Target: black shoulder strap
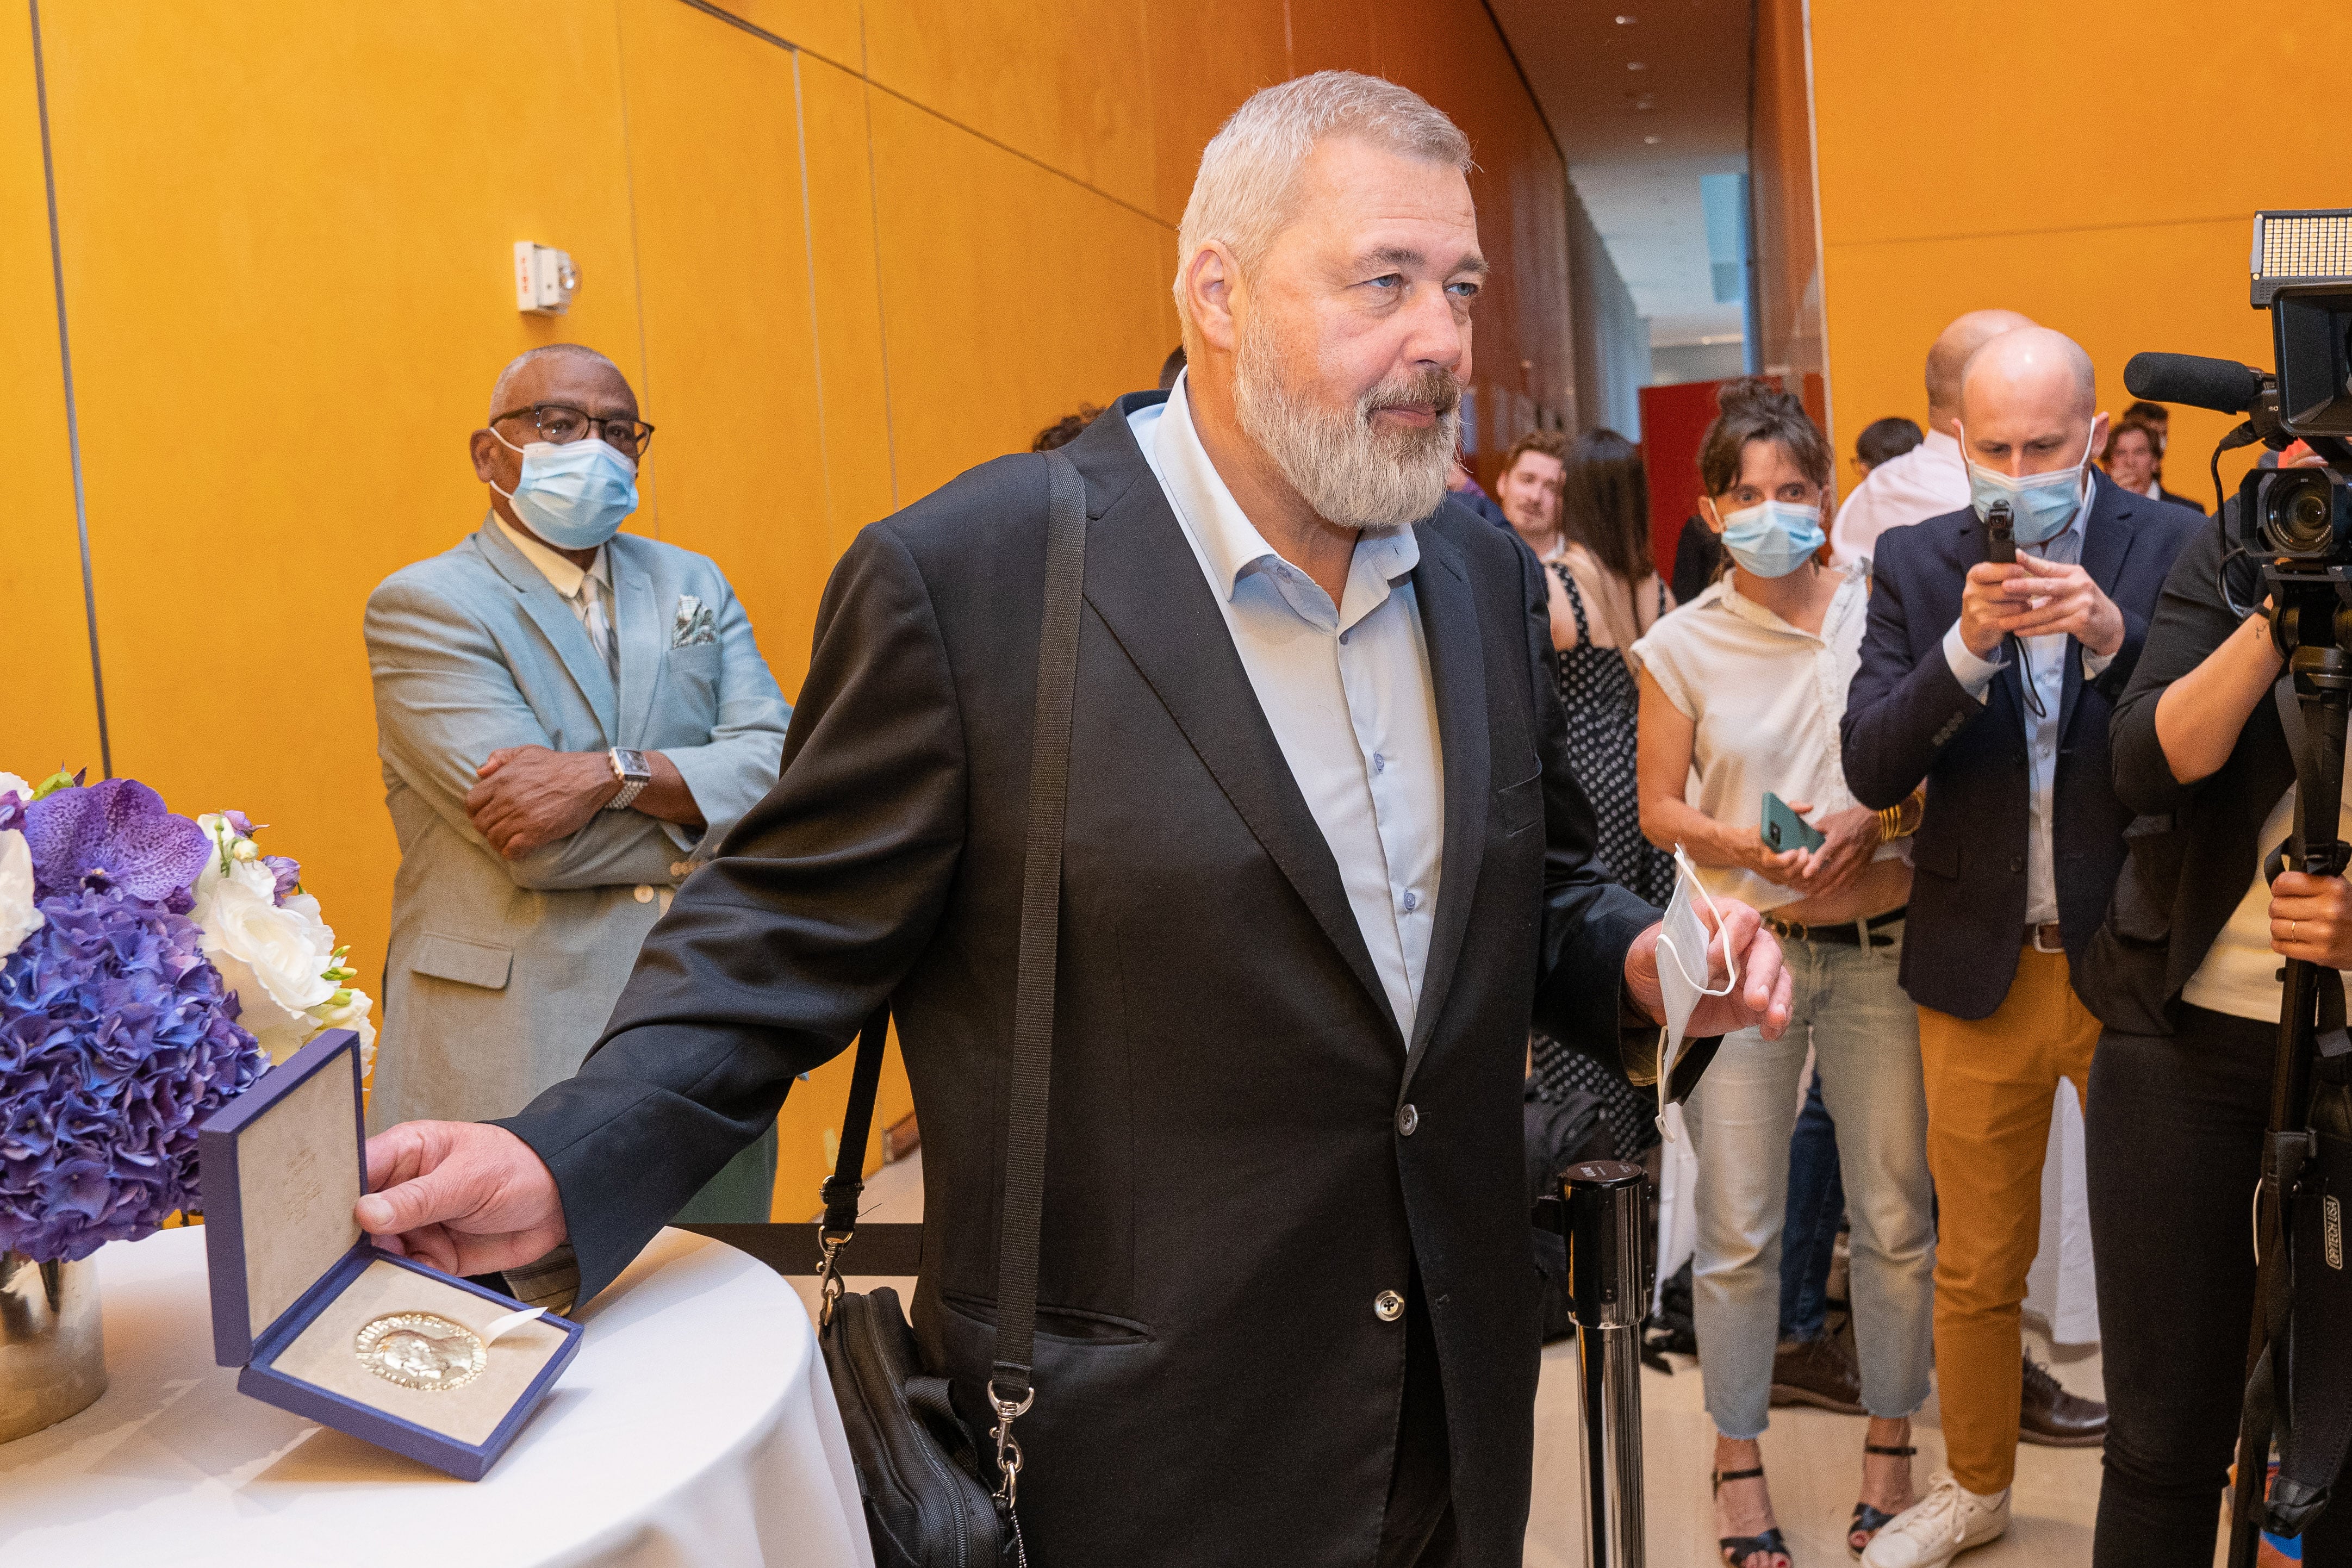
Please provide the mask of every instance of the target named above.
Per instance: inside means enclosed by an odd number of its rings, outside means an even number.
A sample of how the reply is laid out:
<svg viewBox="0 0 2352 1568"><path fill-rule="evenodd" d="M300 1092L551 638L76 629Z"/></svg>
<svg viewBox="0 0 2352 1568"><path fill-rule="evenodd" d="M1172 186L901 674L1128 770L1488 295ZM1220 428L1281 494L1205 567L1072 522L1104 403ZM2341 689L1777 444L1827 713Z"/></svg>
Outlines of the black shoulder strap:
<svg viewBox="0 0 2352 1568"><path fill-rule="evenodd" d="M1076 673L1087 524L1084 481L1068 458L1057 450L1046 453L1049 480L1045 589L1040 640L1015 997L1007 1160L1003 1202L992 1396L999 1404L1025 1406L1030 1397L1055 1001L1063 838Z"/></svg>

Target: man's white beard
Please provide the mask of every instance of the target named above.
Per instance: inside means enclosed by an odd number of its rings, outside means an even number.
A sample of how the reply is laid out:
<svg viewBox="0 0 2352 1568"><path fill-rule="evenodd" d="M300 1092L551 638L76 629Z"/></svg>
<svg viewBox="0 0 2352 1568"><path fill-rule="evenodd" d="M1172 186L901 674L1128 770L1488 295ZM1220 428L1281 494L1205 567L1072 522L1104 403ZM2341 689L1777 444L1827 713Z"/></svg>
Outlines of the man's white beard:
<svg viewBox="0 0 2352 1568"><path fill-rule="evenodd" d="M1254 313L1244 324L1235 371L1235 411L1244 432L1267 453L1286 479L1321 517L1338 526L1378 533L1399 531L1432 513L1439 506L1459 440L1459 388L1448 374L1433 369L1420 376L1385 383L1341 410L1292 389L1265 325ZM1371 422L1376 410L1408 403L1432 404L1438 415L1432 426L1381 431Z"/></svg>

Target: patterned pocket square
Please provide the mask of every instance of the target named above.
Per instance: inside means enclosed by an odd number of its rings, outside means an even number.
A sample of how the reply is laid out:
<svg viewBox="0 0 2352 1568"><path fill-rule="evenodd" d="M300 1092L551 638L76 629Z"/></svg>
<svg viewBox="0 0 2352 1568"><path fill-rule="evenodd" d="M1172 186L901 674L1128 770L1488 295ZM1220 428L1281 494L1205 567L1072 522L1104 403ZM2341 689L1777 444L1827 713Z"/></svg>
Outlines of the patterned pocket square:
<svg viewBox="0 0 2352 1568"><path fill-rule="evenodd" d="M677 602L670 646L674 647L716 643L715 612L693 595L681 595Z"/></svg>

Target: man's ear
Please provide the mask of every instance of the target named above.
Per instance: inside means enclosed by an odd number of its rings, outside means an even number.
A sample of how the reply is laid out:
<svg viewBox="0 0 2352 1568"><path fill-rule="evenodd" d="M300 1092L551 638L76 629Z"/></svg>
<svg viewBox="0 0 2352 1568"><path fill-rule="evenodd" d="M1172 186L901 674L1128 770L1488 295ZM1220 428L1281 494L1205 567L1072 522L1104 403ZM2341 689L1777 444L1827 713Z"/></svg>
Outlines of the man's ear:
<svg viewBox="0 0 2352 1568"><path fill-rule="evenodd" d="M1201 246L1186 262L1180 273L1189 317L1207 345L1230 354L1237 345L1236 297L1243 288L1238 262L1223 242L1212 240Z"/></svg>
<svg viewBox="0 0 2352 1568"><path fill-rule="evenodd" d="M473 432L469 438L469 453L478 479L487 484L496 479L496 454L501 447L495 435L486 427Z"/></svg>
<svg viewBox="0 0 2352 1568"><path fill-rule="evenodd" d="M2101 411L2095 415L2092 426L2086 460L2095 463L2100 460L2105 449L2110 426L2110 415L2105 411Z"/></svg>

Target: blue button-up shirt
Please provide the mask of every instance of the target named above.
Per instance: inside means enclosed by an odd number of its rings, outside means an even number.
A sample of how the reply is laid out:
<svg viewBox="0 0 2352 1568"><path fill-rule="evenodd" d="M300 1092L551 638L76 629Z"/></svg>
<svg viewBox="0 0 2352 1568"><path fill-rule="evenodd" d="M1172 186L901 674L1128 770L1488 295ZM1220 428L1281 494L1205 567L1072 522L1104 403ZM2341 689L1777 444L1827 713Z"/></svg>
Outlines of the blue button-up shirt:
<svg viewBox="0 0 2352 1568"><path fill-rule="evenodd" d="M2063 632L2023 639L2030 678L2042 711L2038 717L2029 706L2024 713L2030 785L2026 923L2035 925L2058 921L2053 842L2054 780L2064 681L2064 659L2079 653L2084 680L2095 679L2112 662L2114 655L2097 656ZM1964 689L1980 703L1987 701L1991 682L2007 662L1981 659L1965 646L1957 619L1945 636L1943 646L1948 663ZM2022 551L2057 564L2079 563L2088 519L2095 495L2095 484L2085 475L2084 497L2064 531L2037 546L2020 546Z"/></svg>
<svg viewBox="0 0 2352 1568"><path fill-rule="evenodd" d="M1412 531L1360 536L1339 605L1304 572L1275 552L1244 513L1202 447L1189 413L1188 376L1181 376L1168 401L1135 411L1129 421L1213 593L1249 680L1297 785L1338 865L1340 880L1401 1031L1409 1042L1426 964L1443 857L1444 778L1433 683L1412 577L1420 552Z"/></svg>

